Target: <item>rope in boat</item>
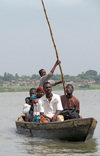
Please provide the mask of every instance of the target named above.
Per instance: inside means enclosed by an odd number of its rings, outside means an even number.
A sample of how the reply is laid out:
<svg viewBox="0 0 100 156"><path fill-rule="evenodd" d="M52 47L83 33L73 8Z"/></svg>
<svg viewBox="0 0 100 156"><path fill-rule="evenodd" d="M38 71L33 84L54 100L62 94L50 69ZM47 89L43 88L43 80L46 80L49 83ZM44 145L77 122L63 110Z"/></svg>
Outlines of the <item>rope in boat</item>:
<svg viewBox="0 0 100 156"><path fill-rule="evenodd" d="M47 14L43 0L41 0L43 8L45 15L48 25L51 37L54 47L56 54L57 60L59 60L58 52L57 49L54 39L52 31L49 20ZM60 63L59 66L61 74L63 85L65 96L66 94L66 90L64 78L61 65Z"/></svg>

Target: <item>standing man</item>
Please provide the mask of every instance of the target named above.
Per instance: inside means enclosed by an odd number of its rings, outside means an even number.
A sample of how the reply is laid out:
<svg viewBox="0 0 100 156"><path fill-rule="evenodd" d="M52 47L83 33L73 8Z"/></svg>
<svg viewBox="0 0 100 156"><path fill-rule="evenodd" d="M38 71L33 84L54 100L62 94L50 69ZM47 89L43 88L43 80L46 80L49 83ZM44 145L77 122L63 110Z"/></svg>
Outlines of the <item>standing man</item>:
<svg viewBox="0 0 100 156"><path fill-rule="evenodd" d="M52 82L53 80L50 82L50 78L52 77L55 70L58 64L59 65L61 62L58 60L57 60L50 72L47 74L46 73L45 69L43 69L39 70L39 73L41 77L40 79L40 83L39 86L43 86L44 83L48 81L53 84L51 85L54 86L58 84L62 83L62 81L54 82Z"/></svg>
<svg viewBox="0 0 100 156"><path fill-rule="evenodd" d="M44 92L45 90L45 95L41 98L39 99L38 104L39 102L40 116L41 114L44 118L49 119L49 121L53 122L54 121L59 121L57 120L62 121L64 120L63 116L60 115L59 117L59 115L62 110L63 110L60 97L59 95L52 93L52 88L50 82L45 82L43 86Z"/></svg>
<svg viewBox="0 0 100 156"><path fill-rule="evenodd" d="M74 88L73 85L69 84L66 86L66 95L62 95L61 97L61 101L62 103L63 109L69 109L76 110L76 111L79 115L80 111L80 103L78 99L74 96L73 95Z"/></svg>

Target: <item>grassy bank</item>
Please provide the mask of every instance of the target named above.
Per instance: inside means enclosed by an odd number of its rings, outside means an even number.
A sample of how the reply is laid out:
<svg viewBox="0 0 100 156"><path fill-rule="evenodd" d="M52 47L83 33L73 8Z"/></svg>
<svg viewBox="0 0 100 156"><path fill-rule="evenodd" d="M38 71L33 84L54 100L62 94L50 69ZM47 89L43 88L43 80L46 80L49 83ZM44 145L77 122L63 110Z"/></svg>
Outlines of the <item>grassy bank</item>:
<svg viewBox="0 0 100 156"><path fill-rule="evenodd" d="M94 90L98 89L99 91L100 87L100 84L93 84L91 85L90 85L86 87L81 87L75 88L78 90Z"/></svg>
<svg viewBox="0 0 100 156"><path fill-rule="evenodd" d="M1 87L0 85L0 92L26 92L30 90L30 88L34 88L32 87L34 86L26 86L28 87L22 86L15 86ZM54 92L56 90L63 90L63 88L58 86L57 87L53 87ZM36 88L38 87L38 86L33 87Z"/></svg>
<svg viewBox="0 0 100 156"><path fill-rule="evenodd" d="M100 89L100 84L92 84L94 85L90 85L89 88L92 89Z"/></svg>
<svg viewBox="0 0 100 156"><path fill-rule="evenodd" d="M24 86L9 86L7 87L0 87L0 92L22 92L29 91L30 88L32 88L32 86L26 86L28 87Z"/></svg>
<svg viewBox="0 0 100 156"><path fill-rule="evenodd" d="M26 90L26 92L30 90L31 87L32 89L32 86L15 86L1 87L0 85L0 92L25 92ZM96 89L100 89L100 84L94 84L92 85L91 85L87 87L75 88L77 90L89 90ZM53 87L53 90L63 90L63 88L58 86L57 87ZM36 87L37 89L37 86Z"/></svg>

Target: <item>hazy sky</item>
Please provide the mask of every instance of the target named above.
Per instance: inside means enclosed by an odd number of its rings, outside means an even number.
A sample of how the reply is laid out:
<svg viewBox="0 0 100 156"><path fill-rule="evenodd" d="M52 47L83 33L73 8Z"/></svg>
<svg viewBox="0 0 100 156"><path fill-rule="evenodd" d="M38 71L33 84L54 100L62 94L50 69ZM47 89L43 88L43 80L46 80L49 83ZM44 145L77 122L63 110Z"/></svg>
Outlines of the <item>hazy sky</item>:
<svg viewBox="0 0 100 156"><path fill-rule="evenodd" d="M17 73L20 75L28 75L37 74L39 69L44 68L49 72L56 60L56 57L53 45L51 39L47 23L44 14L41 2L41 0L0 0L0 75L4 75L4 72L8 72L13 74ZM75 75L79 74L90 69L96 70L100 74L100 0L44 0L48 15L50 21L54 36L60 59L62 63L61 64L64 74ZM59 66L54 73L59 73Z"/></svg>

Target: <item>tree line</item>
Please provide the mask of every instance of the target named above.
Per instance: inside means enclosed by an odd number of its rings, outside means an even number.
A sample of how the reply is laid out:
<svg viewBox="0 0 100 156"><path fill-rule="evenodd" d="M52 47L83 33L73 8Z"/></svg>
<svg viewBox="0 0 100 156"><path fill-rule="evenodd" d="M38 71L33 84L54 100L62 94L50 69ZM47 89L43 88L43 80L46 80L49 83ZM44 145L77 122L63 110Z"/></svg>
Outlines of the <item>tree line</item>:
<svg viewBox="0 0 100 156"><path fill-rule="evenodd" d="M81 82L85 80L93 80L98 84L100 84L100 74L96 73L98 72L94 70L89 70L85 72L81 72L83 73L77 75L77 76L64 75L64 78L66 82L72 81L75 82ZM13 80L17 81L21 80L23 81L32 80L36 79L34 80L39 80L40 78L40 76L36 74L34 74L31 76L25 76L27 75L20 76L16 73L15 75L8 73L5 72L3 76L0 76L0 84L2 84L6 81L7 81L11 82ZM56 81L57 81L61 80L61 76L60 74L57 74L53 75L52 79Z"/></svg>

